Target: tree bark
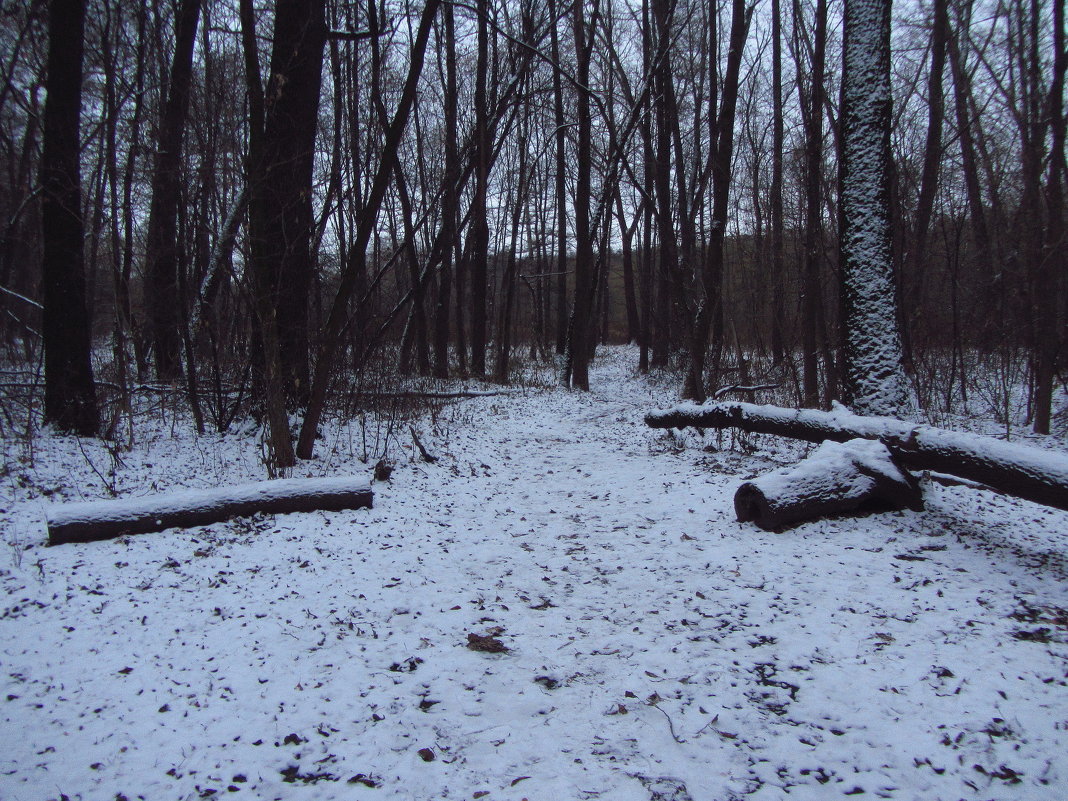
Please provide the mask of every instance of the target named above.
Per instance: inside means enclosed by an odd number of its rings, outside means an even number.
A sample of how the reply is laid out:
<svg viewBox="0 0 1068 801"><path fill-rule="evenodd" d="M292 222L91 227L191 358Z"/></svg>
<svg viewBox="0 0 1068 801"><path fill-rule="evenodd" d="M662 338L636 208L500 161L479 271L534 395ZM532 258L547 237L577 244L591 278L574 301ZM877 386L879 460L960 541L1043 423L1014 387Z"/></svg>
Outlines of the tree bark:
<svg viewBox="0 0 1068 801"><path fill-rule="evenodd" d="M567 204L566 181L567 157L566 147L567 143L560 61L559 35L556 20L557 0L550 0L550 12L554 20L550 28L551 44L551 57L555 66L552 71L555 153L555 174L556 248L556 281L555 285L556 311L555 323L556 331L556 353L560 356L564 355L567 343L568 306L567 301Z"/></svg>
<svg viewBox="0 0 1068 801"><path fill-rule="evenodd" d="M861 511L912 509L918 511L923 509L922 492L918 481L898 466L890 452L881 443L861 439L844 442L825 442L808 457L796 465L780 469L743 483L735 493L734 504L738 522L752 522L764 530L777 530L806 520Z"/></svg>
<svg viewBox="0 0 1068 801"><path fill-rule="evenodd" d="M308 334L308 303L314 265L310 247L314 224L312 209L312 181L325 35L324 0L279 0L276 10L270 72L265 95L263 134L251 175L249 225L253 284L266 361L277 359L277 366L266 365L265 371L274 372L286 406L291 409L307 405L309 389Z"/></svg>
<svg viewBox="0 0 1068 801"><path fill-rule="evenodd" d="M843 144L840 191L842 295L843 399L859 413L905 416L910 412L909 390L904 373L893 272L890 231L890 136L891 114L890 73L890 0L846 0L844 21L842 111Z"/></svg>
<svg viewBox="0 0 1068 801"><path fill-rule="evenodd" d="M577 63L577 110L576 181L573 203L575 222L575 293L569 326L566 352L565 385L585 391L589 390L588 369L593 347L594 308L596 280L592 223L590 212L592 189L592 122L589 84L590 66L595 29L598 17L598 4L593 3L593 18L588 23L585 16L583 0L575 0L572 11L572 23Z"/></svg>
<svg viewBox="0 0 1068 801"><path fill-rule="evenodd" d="M905 271L901 281L904 316L902 330L907 364L915 364L912 329L923 309L921 289L925 270L929 262L927 255L929 248L928 241L942 158L942 134L944 118L944 98L943 81L948 32L948 0L934 0L931 48L931 63L928 81L928 122L920 189L917 202L916 218L908 256L904 261Z"/></svg>
<svg viewBox="0 0 1068 801"><path fill-rule="evenodd" d="M820 267L823 234L821 189L824 141L823 130L824 84L827 19L827 0L817 0L809 95L805 120L807 130L805 160L805 208L804 251L801 275L802 311L802 373L804 406L815 407L820 406L818 342L817 332L822 314ZM800 3L795 5L795 15L800 14Z"/></svg>
<svg viewBox="0 0 1068 801"><path fill-rule="evenodd" d="M840 442L858 438L878 440L884 444L902 467L945 473L985 484L995 489L1047 506L1068 510L1068 455L1022 446L983 436L954 432L884 417L865 417L836 411L828 412L741 403L716 403L703 405L685 404L669 410L652 412L645 417L646 424L654 428L737 428L746 432L776 435L811 442L835 441Z"/></svg>
<svg viewBox="0 0 1068 801"><path fill-rule="evenodd" d="M49 44L40 177L43 239L43 334L45 357L45 421L64 431L90 436L96 434L99 422L91 361L91 326L86 308L80 170L80 120L82 89L82 65L85 6L83 0L52 0L49 6Z"/></svg>
<svg viewBox="0 0 1068 801"><path fill-rule="evenodd" d="M178 221L182 146L188 113L196 33L202 0L182 0L176 19L176 42L170 74L166 104L160 118L156 157L152 182L152 197L148 224L146 248L146 299L155 355L157 377L162 380L175 380L181 375L180 313Z"/></svg>
<svg viewBox="0 0 1068 801"><path fill-rule="evenodd" d="M456 50L454 13L452 4L448 4L442 11L442 26L444 33L445 64L444 87L444 167L445 183L443 187L441 233L444 244L442 252L443 259L434 316L434 353L433 376L443 380L449 377L450 301L452 289L457 214L460 200L459 174L460 170L458 150Z"/></svg>
<svg viewBox="0 0 1068 801"><path fill-rule="evenodd" d="M1046 185L1046 207L1047 219L1044 245L1038 264L1032 266L1035 272L1036 330L1034 364L1035 377L1033 399L1034 416L1033 431L1040 434L1050 434L1055 375L1059 348L1058 325L1058 307L1068 261L1068 244L1065 240L1065 216L1064 183L1068 178L1066 163L1066 121L1064 109L1064 92L1068 59L1065 38L1065 0L1053 0L1053 32L1054 52L1053 71L1046 107L1046 114L1052 137Z"/></svg>
<svg viewBox="0 0 1068 801"><path fill-rule="evenodd" d="M109 539L124 535L155 532L174 527L186 528L220 522L230 518L255 514L283 514L312 511L332 511L372 507L373 492L365 480L348 477L341 478L276 480L205 490L192 490L151 497L57 505L47 512L48 544L53 545Z"/></svg>
<svg viewBox="0 0 1068 801"><path fill-rule="evenodd" d="M488 74L489 68L489 0L477 0L477 54L474 97L475 113L475 176L469 236L470 272L470 309L471 371L476 376L484 376L486 372L487 326L487 288L489 252L488 193L492 140L489 124Z"/></svg>

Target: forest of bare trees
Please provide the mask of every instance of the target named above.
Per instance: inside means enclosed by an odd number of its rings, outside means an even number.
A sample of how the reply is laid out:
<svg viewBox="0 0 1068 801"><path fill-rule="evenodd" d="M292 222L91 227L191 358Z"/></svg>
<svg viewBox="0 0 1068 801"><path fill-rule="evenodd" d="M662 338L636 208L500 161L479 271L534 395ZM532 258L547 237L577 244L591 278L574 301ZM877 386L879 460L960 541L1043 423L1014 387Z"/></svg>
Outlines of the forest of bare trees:
<svg viewBox="0 0 1068 801"><path fill-rule="evenodd" d="M1012 387L1025 387L1029 425L1048 434L1068 371L1068 279L1064 0L924 0L894 5L878 0L577 1L498 0L170 0L4 0L0 10L0 311L6 410L43 403L44 419L63 430L120 437L137 392L179 392L197 427L224 430L242 416L262 420L275 467L311 456L324 411L386 375L481 378L507 384L523 359L556 360L562 382L589 390L589 364L599 343L636 342L639 369L676 371L683 395L700 401L721 385L771 382L794 388L797 405L824 407L842 397L866 408L850 333L859 297L875 278L855 266L858 219L851 179L868 157L850 148L860 114L876 113L888 157L878 175L889 321L902 370L895 410L917 401L929 412L967 411L971 403L1005 414ZM850 66L851 45L893 15L885 61ZM861 72L890 74L878 108L855 111L879 90Z"/></svg>

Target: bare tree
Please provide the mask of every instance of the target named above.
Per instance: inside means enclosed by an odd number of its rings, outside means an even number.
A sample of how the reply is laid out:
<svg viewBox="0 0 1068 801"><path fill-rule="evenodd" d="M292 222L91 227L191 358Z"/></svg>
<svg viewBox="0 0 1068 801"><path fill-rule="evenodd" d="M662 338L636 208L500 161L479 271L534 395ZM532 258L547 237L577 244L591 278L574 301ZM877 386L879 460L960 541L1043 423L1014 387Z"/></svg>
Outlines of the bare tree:
<svg viewBox="0 0 1068 801"><path fill-rule="evenodd" d="M85 6L83 0L50 0L48 21L49 41L40 178L42 193L42 225L43 335L45 354L45 421L53 423L61 430L88 436L97 433L99 422L91 361L91 331L85 299L82 205L80 173L80 120L82 96L82 68Z"/></svg>
<svg viewBox="0 0 1068 801"><path fill-rule="evenodd" d="M168 94L159 124L156 156L152 182L152 199L148 225L146 253L146 301L148 308L158 377L165 380L176 379L181 371L179 324L179 279L178 238L179 190L181 154L186 124L193 67L193 57L201 0L182 0L175 15L176 41L168 84Z"/></svg>

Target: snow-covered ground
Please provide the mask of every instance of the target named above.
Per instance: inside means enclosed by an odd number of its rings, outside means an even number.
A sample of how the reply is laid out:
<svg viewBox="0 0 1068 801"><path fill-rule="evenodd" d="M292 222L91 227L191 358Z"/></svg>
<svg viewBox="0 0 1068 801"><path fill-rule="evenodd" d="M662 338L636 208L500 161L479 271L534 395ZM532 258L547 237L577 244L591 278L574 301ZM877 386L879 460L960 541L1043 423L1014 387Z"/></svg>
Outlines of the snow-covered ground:
<svg viewBox="0 0 1068 801"><path fill-rule="evenodd" d="M6 441L0 521L8 545L0 575L0 799L193 799L228 795L260 799L705 800L862 798L1064 800L1068 784L1068 513L962 487L928 486L928 510L808 523L777 535L734 520L731 498L741 480L798 458L803 446L755 436L731 450L731 435L666 434L643 426L643 412L672 402L674 387L635 377L633 352L618 348L595 364L590 395L547 389L453 401L415 424L422 441L440 460L427 464L403 438L391 482L375 484L374 509L282 515L46 549L43 519L50 502L104 498L108 483L124 497L264 479L252 436L191 436L187 423L143 419L134 451L112 455L98 443L51 436ZM368 475L357 425L333 429L298 475Z"/></svg>

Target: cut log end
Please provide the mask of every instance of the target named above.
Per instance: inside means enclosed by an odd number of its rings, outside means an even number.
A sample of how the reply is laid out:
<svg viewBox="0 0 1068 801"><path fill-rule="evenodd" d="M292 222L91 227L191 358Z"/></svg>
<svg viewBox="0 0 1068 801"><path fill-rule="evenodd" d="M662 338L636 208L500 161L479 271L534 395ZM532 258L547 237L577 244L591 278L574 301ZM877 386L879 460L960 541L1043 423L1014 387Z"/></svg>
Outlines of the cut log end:
<svg viewBox="0 0 1068 801"><path fill-rule="evenodd" d="M751 522L765 530L779 530L810 519L871 511L910 509L919 510L923 508L922 494L918 481L896 464L888 450L878 442L857 439L846 443L826 442L806 459L794 466L775 471L742 484L735 494L734 502L737 519L741 522Z"/></svg>

